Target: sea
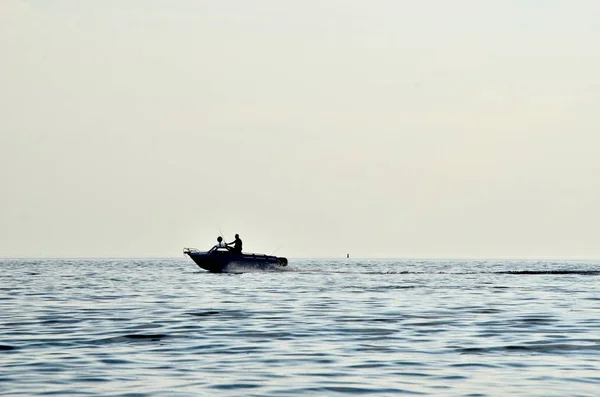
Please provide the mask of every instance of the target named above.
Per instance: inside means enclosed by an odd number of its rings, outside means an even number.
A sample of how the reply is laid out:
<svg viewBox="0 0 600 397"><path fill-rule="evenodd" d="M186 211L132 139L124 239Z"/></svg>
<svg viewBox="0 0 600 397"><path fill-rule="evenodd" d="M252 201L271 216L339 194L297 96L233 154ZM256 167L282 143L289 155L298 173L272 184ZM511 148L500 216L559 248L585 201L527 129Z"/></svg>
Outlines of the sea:
<svg viewBox="0 0 600 397"><path fill-rule="evenodd" d="M197 267L188 257L164 259L0 259L0 396L180 396L478 396L600 396L600 261L502 260L319 259L292 259L285 270L211 274Z"/></svg>

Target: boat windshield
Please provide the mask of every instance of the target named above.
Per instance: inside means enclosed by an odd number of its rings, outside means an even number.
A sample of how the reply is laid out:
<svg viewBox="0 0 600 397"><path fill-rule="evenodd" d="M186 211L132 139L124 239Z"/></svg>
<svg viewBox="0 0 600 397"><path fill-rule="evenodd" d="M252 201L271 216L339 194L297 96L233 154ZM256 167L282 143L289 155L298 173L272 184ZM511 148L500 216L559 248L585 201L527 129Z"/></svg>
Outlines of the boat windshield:
<svg viewBox="0 0 600 397"><path fill-rule="evenodd" d="M224 253L229 252L229 249L225 247L213 247L207 252L210 253L220 252Z"/></svg>

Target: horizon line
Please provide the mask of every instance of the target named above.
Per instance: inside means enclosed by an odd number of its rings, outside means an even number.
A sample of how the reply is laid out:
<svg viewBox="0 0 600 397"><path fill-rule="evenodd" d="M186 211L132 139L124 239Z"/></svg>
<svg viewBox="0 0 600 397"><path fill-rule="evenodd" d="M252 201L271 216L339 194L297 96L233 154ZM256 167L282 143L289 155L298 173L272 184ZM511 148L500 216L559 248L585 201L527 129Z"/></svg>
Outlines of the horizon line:
<svg viewBox="0 0 600 397"><path fill-rule="evenodd" d="M568 261L600 261L600 257L555 257L521 256L491 257L445 256L434 256L430 257L418 256L400 256L396 257L388 256L375 257L365 256L350 257L340 256L300 256L296 257L286 257L289 259L297 259L301 260L312 259L319 259L330 260L337 259L344 260L418 260L491 260L542 260L551 261L555 260ZM92 256L88 257L84 256L58 256L36 257L14 256L0 256L0 260L58 260L62 259L67 260L96 260L103 259L105 260L114 259L180 259L180 256Z"/></svg>

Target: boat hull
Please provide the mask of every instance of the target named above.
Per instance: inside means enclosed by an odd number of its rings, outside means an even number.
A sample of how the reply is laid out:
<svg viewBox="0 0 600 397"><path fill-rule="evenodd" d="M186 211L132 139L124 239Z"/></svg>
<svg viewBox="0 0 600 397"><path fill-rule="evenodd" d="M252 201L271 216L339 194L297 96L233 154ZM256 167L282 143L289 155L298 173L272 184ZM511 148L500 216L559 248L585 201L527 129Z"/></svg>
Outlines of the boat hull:
<svg viewBox="0 0 600 397"><path fill-rule="evenodd" d="M249 270L280 270L287 265L287 259L283 257L279 257L267 255L247 253L237 254L229 252L216 251L212 252L203 252L191 249L184 249L184 254L188 255L199 267L210 272L216 273L229 272L241 272Z"/></svg>

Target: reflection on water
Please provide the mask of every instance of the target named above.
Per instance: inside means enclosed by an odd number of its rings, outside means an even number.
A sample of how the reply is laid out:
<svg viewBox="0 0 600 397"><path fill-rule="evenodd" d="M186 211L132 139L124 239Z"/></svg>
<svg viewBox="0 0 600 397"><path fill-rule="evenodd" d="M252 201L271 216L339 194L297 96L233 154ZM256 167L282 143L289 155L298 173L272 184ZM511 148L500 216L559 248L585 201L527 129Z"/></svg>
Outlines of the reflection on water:
<svg viewBox="0 0 600 397"><path fill-rule="evenodd" d="M197 268L189 259L117 260L7 260L0 260L0 395L183 396L211 395L228 396L368 395L575 396L599 396L600 385L600 262L501 261L293 260L285 271L211 274Z"/></svg>

